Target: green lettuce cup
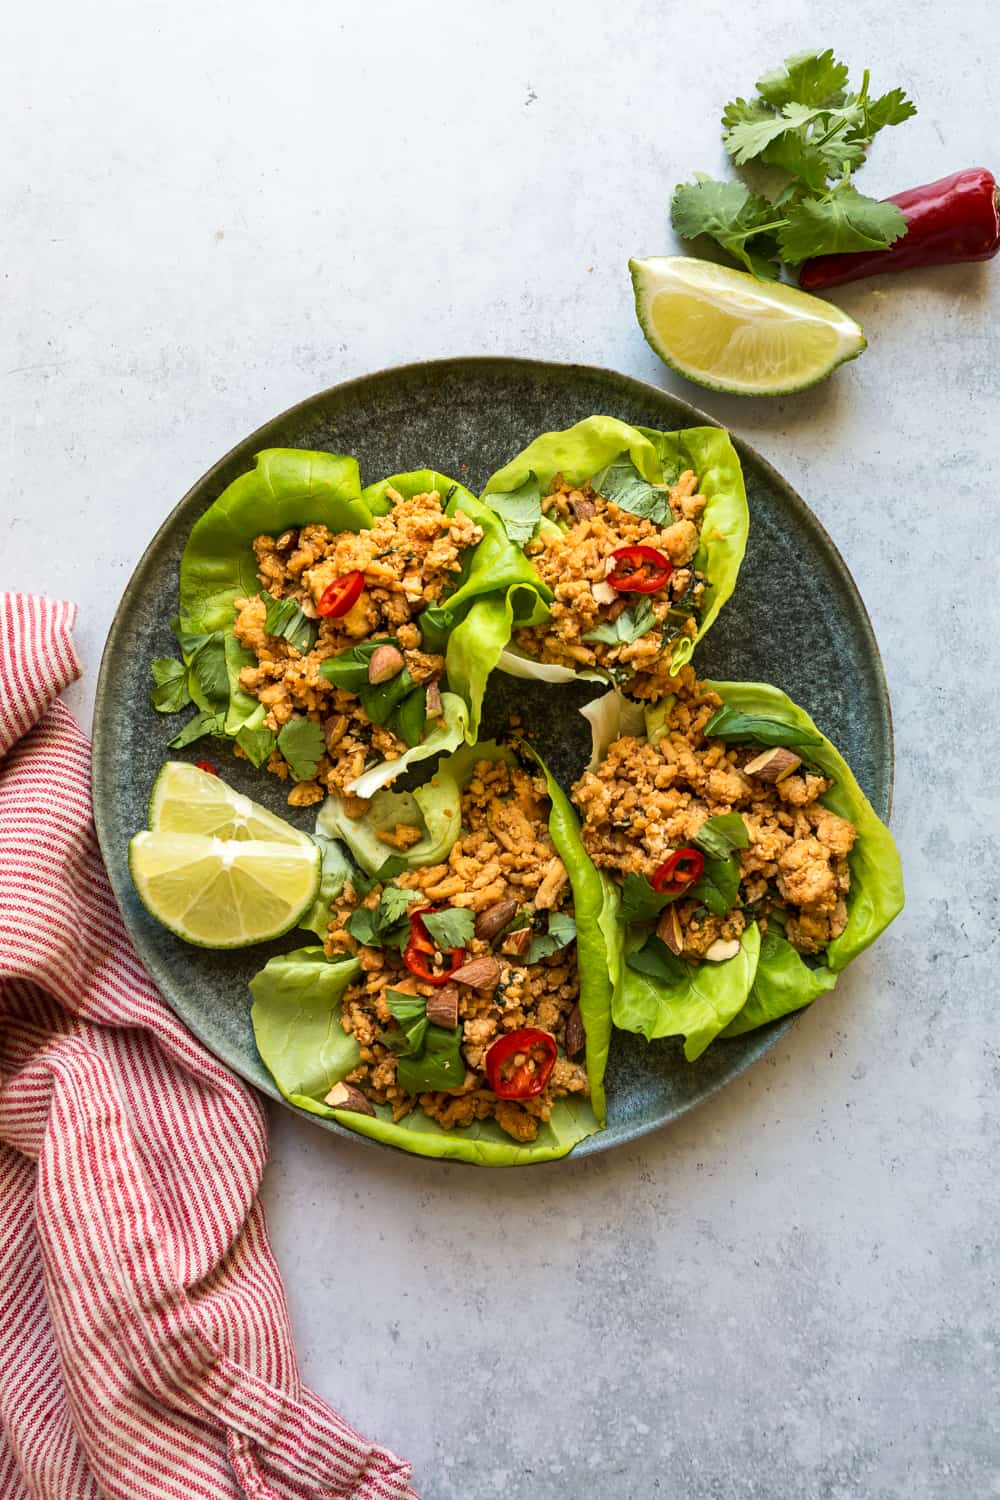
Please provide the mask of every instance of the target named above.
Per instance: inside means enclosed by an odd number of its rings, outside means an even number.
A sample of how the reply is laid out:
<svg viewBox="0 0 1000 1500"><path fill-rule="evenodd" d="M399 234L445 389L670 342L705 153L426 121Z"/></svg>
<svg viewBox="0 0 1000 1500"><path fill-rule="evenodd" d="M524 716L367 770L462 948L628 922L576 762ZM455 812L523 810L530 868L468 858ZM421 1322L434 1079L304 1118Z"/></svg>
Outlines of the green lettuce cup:
<svg viewBox="0 0 1000 1500"><path fill-rule="evenodd" d="M494 663L509 674L557 683L583 678L611 680L646 699L658 696L670 674L686 664L734 589L747 542L749 516L740 462L727 432L705 426L670 433L635 427L608 416L593 416L564 431L543 434L488 480L480 498L498 514L510 538L532 559L547 590L548 613L512 622L513 638Z"/></svg>
<svg viewBox="0 0 1000 1500"><path fill-rule="evenodd" d="M901 864L894 840L869 803L842 755L802 709L776 687L759 683L695 681L690 669L678 679L678 693L642 710L614 691L588 708L595 743L591 765L572 792L583 817L583 843L603 873L615 875L622 946L612 1008L614 1025L647 1037L684 1036L687 1060L694 1061L717 1036L735 1037L801 1009L834 986L840 972L882 933L904 905ZM687 817L687 832L675 836L672 856L660 846L642 864L646 851L672 819ZM616 796L622 778L631 775L638 790ZM644 778L663 789L663 811Z"/></svg>
<svg viewBox="0 0 1000 1500"><path fill-rule="evenodd" d="M280 642L284 653L308 656L317 642L316 608L307 598L271 597L261 579L255 538L290 536L311 525L322 525L335 537L370 530L398 504L436 493L448 520L463 514L482 534L460 552L460 570L448 582L445 595L416 618L424 650L444 657L443 675L430 687L412 677L407 666L388 681L371 681L370 658L381 645L400 658L400 642L389 628L379 628L319 663L319 678L359 698L367 720L351 726L363 740L367 721L394 738L393 749L371 750L352 782L354 795L368 796L416 762L445 753L477 735L486 677L481 660L499 651L514 619L531 619L544 605L533 569L490 510L458 482L429 469L398 475L362 489L356 460L341 455L278 448L257 454L254 468L233 482L194 525L180 564L179 616L173 623L182 661L163 658L153 664L153 706L171 714L193 705L195 713L169 743L176 749L208 735L233 740L255 765L271 764L294 783L311 782L330 747L313 698L281 723L248 687L258 663L236 602L261 600L262 622L251 621L258 639Z"/></svg>
<svg viewBox="0 0 1000 1500"><path fill-rule="evenodd" d="M541 762L524 749L519 762L530 770L529 757L544 777L549 800L547 832L569 878L571 921L558 937L550 913L548 937L530 936L531 948L517 961L531 977L533 963L553 956L559 944L576 941L579 1015L584 1028L587 1096L571 1094L554 1100L549 1119L540 1123L535 1140L513 1140L491 1117L446 1128L419 1105L394 1122L390 1105L369 1101L373 1114L327 1104L327 1095L357 1069L361 1054L355 1035L345 1031L340 1020L345 994L361 972L354 954L328 955L315 945L271 959L250 983L253 999L252 1018L258 1049L283 1096L293 1104L384 1143L418 1154L491 1166L521 1165L565 1156L580 1141L603 1126L605 1114L604 1077L611 1031L612 982L617 963L612 884L598 873L584 851L573 807ZM374 910L355 907L346 929L362 943L377 942L383 912L387 910L385 944L405 940L391 928L407 898L394 882L425 867L443 865L462 832L461 796L483 763L516 767L520 759L511 748L488 742L464 747L439 762L432 780L413 792L378 791L363 818L349 818L341 798L330 797L320 814L316 833L326 847L334 840L349 851L358 888L382 890ZM408 996L395 997L408 1037L419 1032L423 1047L435 1042L434 1067L449 1055L466 1045L461 1022L455 1031L426 1023L426 1012L408 1014ZM421 832L419 841L397 851L378 835L397 833L401 825ZM344 878L339 863L329 890L335 892ZM513 971L509 966L501 975L500 992ZM354 925L362 912L367 928Z"/></svg>

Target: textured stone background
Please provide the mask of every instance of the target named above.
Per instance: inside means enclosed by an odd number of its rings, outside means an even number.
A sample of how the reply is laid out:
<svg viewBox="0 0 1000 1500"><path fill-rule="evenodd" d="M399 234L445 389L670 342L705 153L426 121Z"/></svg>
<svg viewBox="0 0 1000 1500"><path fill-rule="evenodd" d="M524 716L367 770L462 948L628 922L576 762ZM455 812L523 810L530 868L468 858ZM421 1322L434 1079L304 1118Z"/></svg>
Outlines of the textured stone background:
<svg viewBox="0 0 1000 1500"><path fill-rule="evenodd" d="M963 1500L1000 1494L997 1400L997 812L996 331L1000 266L940 270L844 290L839 299L866 324L869 352L814 393L770 403L704 396L703 405L759 446L808 499L845 554L872 612L894 697L899 761L894 825L905 859L910 905L892 931L756 1070L678 1127L617 1154L532 1173L486 1175L355 1149L277 1111L266 1195L306 1377L364 1428L413 1458L425 1500L675 1497L679 1500ZM122 585L162 514L217 456L267 417L313 390L372 368L431 355L496 352L593 361L673 384L643 343L632 318L626 256L670 249L666 196L678 176L721 163L716 123L722 104L788 51L826 42L916 95L921 115L878 141L864 185L882 194L989 158L998 120L997 11L985 2L853 7L652 3L308 3L41 0L8 16L0 61L2 330L0 401L7 462L0 583L76 597L86 675L69 700L87 721L100 647Z"/></svg>

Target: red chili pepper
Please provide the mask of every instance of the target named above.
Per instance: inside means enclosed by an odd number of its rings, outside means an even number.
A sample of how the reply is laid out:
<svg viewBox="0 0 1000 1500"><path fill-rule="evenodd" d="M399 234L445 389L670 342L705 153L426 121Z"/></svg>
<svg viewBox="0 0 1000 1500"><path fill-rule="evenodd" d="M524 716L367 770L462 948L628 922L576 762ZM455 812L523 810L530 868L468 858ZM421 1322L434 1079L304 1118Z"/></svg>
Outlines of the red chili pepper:
<svg viewBox="0 0 1000 1500"><path fill-rule="evenodd" d="M550 1033L534 1028L522 1028L503 1035L489 1047L485 1057L485 1068L490 1086L495 1094L502 1099L526 1099L540 1094L548 1082L558 1055L556 1040Z"/></svg>
<svg viewBox="0 0 1000 1500"><path fill-rule="evenodd" d="M976 168L956 173L929 184L891 196L887 201L898 204L907 221L907 233L886 249L819 256L804 263L799 272L799 285L807 291L817 291L872 275L919 267L991 259L1000 249L1000 197L994 175L985 168Z"/></svg>
<svg viewBox="0 0 1000 1500"><path fill-rule="evenodd" d="M218 776L218 771L214 764L207 760L199 760L194 763L197 768L207 773Z"/></svg>
<svg viewBox="0 0 1000 1500"><path fill-rule="evenodd" d="M465 960L465 947L442 950L431 939L422 920L422 914L433 912L441 908L428 906L410 915L410 937L402 953L404 964L418 978L433 985L445 985L454 972L462 966ZM434 959L439 959L443 965L440 969L432 967Z"/></svg>
<svg viewBox="0 0 1000 1500"><path fill-rule="evenodd" d="M617 549L612 554L616 567L607 575L607 580L616 590L628 592L653 593L666 585L673 571L672 563L664 554L651 546L637 545Z"/></svg>
<svg viewBox="0 0 1000 1500"><path fill-rule="evenodd" d="M654 890L661 894L679 895L697 882L703 874L705 863L705 856L698 850L691 847L684 847L672 853L655 871L651 883Z"/></svg>
<svg viewBox="0 0 1000 1500"><path fill-rule="evenodd" d="M325 617L339 618L348 613L365 589L365 574L361 571L355 570L335 579L323 592L317 605L318 613Z"/></svg>

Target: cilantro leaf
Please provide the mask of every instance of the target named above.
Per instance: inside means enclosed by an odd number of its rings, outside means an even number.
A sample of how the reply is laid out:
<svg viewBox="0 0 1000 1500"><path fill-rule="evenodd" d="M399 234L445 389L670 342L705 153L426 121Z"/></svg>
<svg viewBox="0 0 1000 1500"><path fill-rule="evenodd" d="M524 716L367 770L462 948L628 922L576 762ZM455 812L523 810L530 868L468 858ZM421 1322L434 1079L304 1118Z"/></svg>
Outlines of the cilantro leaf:
<svg viewBox="0 0 1000 1500"><path fill-rule="evenodd" d="M273 730L263 727L254 729L244 726L236 734L236 741L253 765L259 768L268 761L277 744L277 734Z"/></svg>
<svg viewBox="0 0 1000 1500"><path fill-rule="evenodd" d="M675 190L671 205L672 228L683 238L692 239L704 234L710 237L751 272L757 272L758 262L769 276L776 276L776 267L767 264L777 254L774 239L761 237L761 231L780 218L766 198L754 193L740 181L722 182L698 173L696 182L680 184ZM758 236L755 251L748 248L747 241L752 236Z"/></svg>
<svg viewBox="0 0 1000 1500"><path fill-rule="evenodd" d="M737 165L743 165L760 156L774 141L794 128L782 115L772 115L743 120L733 126L724 134L724 144L728 153Z"/></svg>
<svg viewBox="0 0 1000 1500"><path fill-rule="evenodd" d="M474 919L469 909L450 907L438 912L422 914L421 920L428 934L439 949L443 950L465 947L473 937L474 929Z"/></svg>
<svg viewBox="0 0 1000 1500"><path fill-rule="evenodd" d="M408 909L417 892L389 884L382 889L378 905L373 909L363 906L356 908L347 920L346 929L361 945L374 947L391 946L402 947L409 937L410 927ZM357 890L359 884L351 878Z"/></svg>
<svg viewBox="0 0 1000 1500"><path fill-rule="evenodd" d="M906 232L906 220L896 204L875 200L859 193L846 181L822 198L804 198L786 209L787 225L779 233L779 244L783 260L790 264L798 264L814 255L886 248Z"/></svg>
<svg viewBox="0 0 1000 1500"><path fill-rule="evenodd" d="M494 492L484 496L484 501L499 517L510 541L520 546L525 545L531 538L542 515L541 502L541 486L535 473L531 471L526 479L516 490L508 492Z"/></svg>
<svg viewBox="0 0 1000 1500"><path fill-rule="evenodd" d="M288 764L296 781L306 781L312 779L325 752L325 742L322 727L316 722L304 717L292 717L281 729L277 738L277 745Z"/></svg>
<svg viewBox="0 0 1000 1500"><path fill-rule="evenodd" d="M552 913L549 917L547 931L543 933L535 933L523 962L529 966L564 948L575 941L577 933L576 921L566 913Z"/></svg>
<svg viewBox="0 0 1000 1500"><path fill-rule="evenodd" d="M206 711L198 711L167 744L169 748L181 748L208 735L220 736L224 734L225 715Z"/></svg>
<svg viewBox="0 0 1000 1500"><path fill-rule="evenodd" d="M762 76L756 84L758 94L769 104L780 110L786 103L795 102L811 106L836 105L843 101L848 80L848 67L834 57L833 50L828 48L821 52L805 52L789 56L781 67Z"/></svg>
<svg viewBox="0 0 1000 1500"><path fill-rule="evenodd" d="M656 626L656 620L651 603L647 599L643 599L632 609L625 609L612 621L606 621L583 634L582 640L589 642L598 642L611 645L630 644Z"/></svg>
<svg viewBox="0 0 1000 1500"><path fill-rule="evenodd" d="M704 872L700 880L684 894L688 897L699 900L716 916L723 916L739 904L740 867L735 855L725 859L710 858L706 860Z"/></svg>
<svg viewBox="0 0 1000 1500"><path fill-rule="evenodd" d="M370 875L359 869L352 871L350 879L355 892L363 899L378 884L386 885L398 875L408 868L406 859L399 855L394 855L388 857L374 874Z"/></svg>
<svg viewBox="0 0 1000 1500"><path fill-rule="evenodd" d="M711 817L704 822L692 841L707 855L716 859L726 859L735 850L745 849L749 847L749 833L742 817L737 811Z"/></svg>
<svg viewBox="0 0 1000 1500"><path fill-rule="evenodd" d="M865 102L864 107L866 118L866 132L870 137L886 126L893 126L903 123L917 113L915 106L902 89L896 88L873 100Z"/></svg>
<svg viewBox="0 0 1000 1500"><path fill-rule="evenodd" d="M285 639L302 654L307 654L314 646L318 633L318 624L307 617L295 599L274 599L267 591L262 591L260 596L266 607L264 629L267 634Z"/></svg>
<svg viewBox="0 0 1000 1500"><path fill-rule="evenodd" d="M592 488L606 500L631 513L660 525L672 520L672 513L665 487L652 484L642 476L626 450L590 479Z"/></svg>
<svg viewBox="0 0 1000 1500"><path fill-rule="evenodd" d="M182 662L174 658L158 658L151 663L151 669L154 685L150 692L150 700L152 705L158 712L170 714L179 712L192 701L188 688L188 670Z"/></svg>

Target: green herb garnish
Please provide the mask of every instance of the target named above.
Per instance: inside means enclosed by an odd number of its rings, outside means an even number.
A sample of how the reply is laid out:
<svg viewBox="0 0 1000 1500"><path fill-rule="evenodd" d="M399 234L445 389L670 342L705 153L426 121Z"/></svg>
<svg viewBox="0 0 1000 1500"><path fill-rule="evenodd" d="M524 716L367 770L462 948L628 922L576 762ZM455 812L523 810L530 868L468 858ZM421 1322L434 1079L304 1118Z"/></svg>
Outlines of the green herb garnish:
<svg viewBox="0 0 1000 1500"><path fill-rule="evenodd" d="M485 502L499 517L510 541L522 547L531 539L542 516L541 503L541 486L534 471L530 471L526 480L513 492L493 492L483 497Z"/></svg>
<svg viewBox="0 0 1000 1500"><path fill-rule="evenodd" d="M646 598L631 609L625 608L614 621L608 621L583 634L582 639L588 642L600 642L612 645L630 644L655 627L657 623L652 605Z"/></svg>
<svg viewBox="0 0 1000 1500"><path fill-rule="evenodd" d="M430 937L439 949L444 950L466 947L474 935L474 918L468 909L451 907L437 912L425 912L421 914L421 921Z"/></svg>
<svg viewBox="0 0 1000 1500"><path fill-rule="evenodd" d="M739 905L740 867L735 855L725 859L712 858L706 859L704 871L698 882L684 893L685 897L699 900L716 916L723 916Z"/></svg>
<svg viewBox="0 0 1000 1500"><path fill-rule="evenodd" d="M534 964L575 942L577 931L575 920L566 913L552 913L549 917L546 932L534 934L530 945L524 959L526 965Z"/></svg>
<svg viewBox="0 0 1000 1500"><path fill-rule="evenodd" d="M662 485L656 485L645 479L636 467L626 450L603 470L592 477L591 487L606 500L631 513L650 520L659 525L672 521L673 517L666 491Z"/></svg>
<svg viewBox="0 0 1000 1500"><path fill-rule="evenodd" d="M857 93L848 88L848 69L828 50L791 56L781 68L760 78L754 98L739 98L726 105L722 119L724 145L737 167L754 161L781 173L783 186L773 199L751 190L740 182L721 182L697 173L695 181L676 187L670 214L675 231L684 238L711 237L725 252L763 280L778 276L777 260L793 266L815 255L886 248L906 232L906 220L897 205L864 196L851 185L851 174L863 164L874 135L887 126L899 124L916 114L915 107L900 88L870 98L867 69Z"/></svg>
<svg viewBox="0 0 1000 1500"><path fill-rule="evenodd" d="M705 736L720 738L731 743L760 743L772 747L822 743L822 736L816 732L792 725L782 720L746 713L724 706L715 712L706 724L704 730Z"/></svg>
<svg viewBox="0 0 1000 1500"><path fill-rule="evenodd" d="M168 743L169 748L181 748L208 735L223 736L225 731L225 715L208 711L198 711Z"/></svg>
<svg viewBox="0 0 1000 1500"><path fill-rule="evenodd" d="M714 859L727 859L734 851L749 848L749 834L742 816L737 811L707 819L693 839L694 844L708 856Z"/></svg>
<svg viewBox="0 0 1000 1500"><path fill-rule="evenodd" d="M158 712L172 714L180 711L192 702L188 686L188 670L184 663L174 658L164 658L155 659L151 664L151 669L154 685L150 693L150 700L153 706Z"/></svg>
<svg viewBox="0 0 1000 1500"><path fill-rule="evenodd" d="M325 743L323 731L319 723L304 717L293 717L282 727L277 737L277 746L287 762L296 781L304 781L312 779L325 752Z"/></svg>
<svg viewBox="0 0 1000 1500"><path fill-rule="evenodd" d="M307 617L295 599L274 599L267 591L262 591L260 596L267 606L264 628L268 635L284 638L302 654L308 653L315 644L318 633L318 625Z"/></svg>

